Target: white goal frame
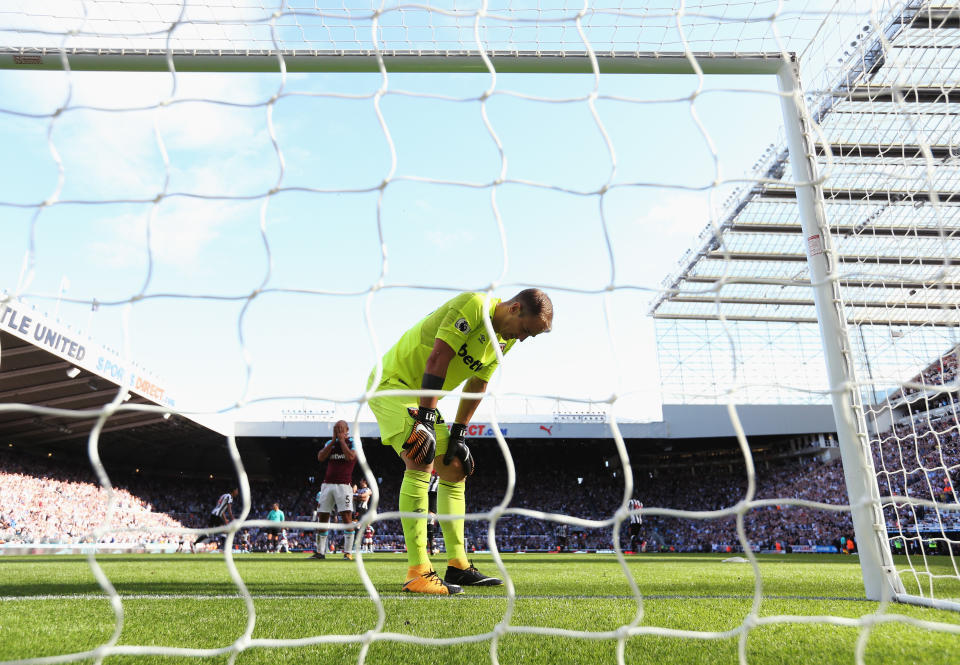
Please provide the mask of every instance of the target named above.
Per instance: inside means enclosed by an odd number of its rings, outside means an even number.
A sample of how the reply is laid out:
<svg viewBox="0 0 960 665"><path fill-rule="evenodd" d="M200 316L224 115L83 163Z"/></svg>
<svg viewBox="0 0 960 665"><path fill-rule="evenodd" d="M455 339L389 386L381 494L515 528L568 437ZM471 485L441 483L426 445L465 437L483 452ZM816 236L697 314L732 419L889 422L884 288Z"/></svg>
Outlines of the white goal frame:
<svg viewBox="0 0 960 665"><path fill-rule="evenodd" d="M590 52L505 50L480 53L476 51L358 50L185 51L179 50L163 51L71 48L53 49L0 47L0 69L54 71L69 71L248 73L337 73L358 72L375 73L384 70L394 73L489 73L492 69L499 73L574 74L578 73L673 74L728 74L769 75L778 73L784 58L782 53L753 53L693 52L689 53L621 52L594 53Z"/></svg>
<svg viewBox="0 0 960 665"><path fill-rule="evenodd" d="M814 146L809 129L812 121L804 103L797 56L785 53L680 53L520 51L453 51L375 50L311 51L307 50L243 51L179 51L5 48L0 51L0 69L37 70L160 72L340 72L606 74L670 74L776 76L781 94L781 108L794 175L802 229L829 380L832 403L866 596L869 600L887 602L892 600L960 611L960 603L907 594L896 572L890 549L867 433L867 428L851 357L851 347L837 282L829 277L833 266L829 225L824 212L822 189L817 178Z"/></svg>

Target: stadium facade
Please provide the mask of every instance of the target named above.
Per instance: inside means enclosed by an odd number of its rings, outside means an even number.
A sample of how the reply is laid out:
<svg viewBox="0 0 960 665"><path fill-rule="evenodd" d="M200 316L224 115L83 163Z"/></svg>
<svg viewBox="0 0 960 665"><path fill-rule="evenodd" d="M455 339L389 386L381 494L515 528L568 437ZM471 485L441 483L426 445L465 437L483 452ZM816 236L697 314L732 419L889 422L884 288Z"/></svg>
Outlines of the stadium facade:
<svg viewBox="0 0 960 665"><path fill-rule="evenodd" d="M0 308L0 347L2 351L4 384L0 400L25 404L36 411L29 417L10 409L1 415L0 426L8 438L36 445L50 445L87 438L94 415L111 403L122 387L131 394L108 420L103 436L170 423L180 403L176 389L154 372L85 336L22 301L11 301ZM676 405L663 406L663 420L656 422L616 421L601 411L565 412L531 416L506 416L498 425L505 436L521 439L605 439L614 437L614 427L624 439L673 439L735 437L726 406L706 404ZM334 412L284 410L273 420L231 422L225 417L180 413L175 422L187 421L195 426L184 431L202 428L220 436L288 438L327 438L337 417ZM827 434L833 431L832 413L828 405L751 404L738 406L737 411L747 436ZM480 420L468 426L469 438L495 438L494 423ZM360 437L380 438L376 422L371 419L359 422ZM86 410L92 414L83 419L60 411L67 409ZM184 428L170 426L171 439Z"/></svg>

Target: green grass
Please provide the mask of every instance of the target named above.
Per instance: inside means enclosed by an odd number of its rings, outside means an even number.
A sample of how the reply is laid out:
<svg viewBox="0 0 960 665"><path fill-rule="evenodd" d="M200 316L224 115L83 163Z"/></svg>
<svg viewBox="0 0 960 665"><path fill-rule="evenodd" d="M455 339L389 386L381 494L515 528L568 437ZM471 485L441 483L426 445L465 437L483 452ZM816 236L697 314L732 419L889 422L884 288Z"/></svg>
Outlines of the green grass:
<svg viewBox="0 0 960 665"><path fill-rule="evenodd" d="M645 597L639 605L614 555L522 555L504 556L517 593L508 628L494 644L500 663L616 663L616 639L520 632L536 626L597 633L616 631L642 614L639 628L716 632L741 628L752 607L755 577L749 564L721 563L722 555L643 555L628 557L630 570ZM241 665L291 663L342 663L358 661L363 644L352 639L377 629L378 607L365 591L356 565L336 558L316 562L303 555L245 555L234 558L253 599L256 615L251 644L236 657ZM243 636L249 613L219 555L116 555L97 558L123 600L124 623L117 644L222 650ZM88 652L109 641L116 627L115 615L83 556L0 557L0 661ZM403 555L379 554L364 557L365 567L381 597L386 617L380 633L454 640L449 646L382 639L371 640L365 663L410 665L490 662L491 639L470 638L497 630L508 608L505 587L473 589L456 598L418 597L398 593L407 566ZM857 638L866 634L866 663L955 663L960 642L960 613L903 605L888 605L882 613L942 624L936 629L914 626L902 620L880 623L869 630L820 622L762 624L749 630L746 648L749 663L854 663ZM764 595L758 616L833 616L855 619L876 614L880 605L864 600L858 559L833 555L760 556ZM690 639L645 633L625 639L626 663L738 663L738 636ZM217 655L110 655L105 663L228 663L229 653ZM960 582L938 581L937 596L960 597ZM337 635L342 643L296 645L290 641ZM952 573L947 557L930 559L943 575ZM496 570L489 556L475 559L482 570ZM288 641L277 647L256 643L263 639Z"/></svg>

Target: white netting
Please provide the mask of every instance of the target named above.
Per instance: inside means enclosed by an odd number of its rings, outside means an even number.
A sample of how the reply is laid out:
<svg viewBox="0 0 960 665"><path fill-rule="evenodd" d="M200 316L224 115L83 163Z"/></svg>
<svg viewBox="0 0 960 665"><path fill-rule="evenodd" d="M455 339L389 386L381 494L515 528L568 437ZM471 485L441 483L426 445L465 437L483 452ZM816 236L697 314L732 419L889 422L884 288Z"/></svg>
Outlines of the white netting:
<svg viewBox="0 0 960 665"><path fill-rule="evenodd" d="M760 615L764 583L747 529L766 527L757 514L783 505L845 517L847 500L825 500L800 479L786 495L761 480L732 403L761 401L761 394L820 399L853 386L828 385L809 325L816 319L799 231L750 229L713 238L728 221L795 228L798 214L783 149L768 150L755 173L748 168L767 143L779 144L780 95L772 78L709 81L700 75L647 87L642 78L562 77L546 80L502 76L485 60L480 76L433 79L383 71L373 75L203 75L4 72L0 119L10 153L39 157L5 162L0 200L14 239L3 247L11 310L26 311L14 297L53 303L121 352L119 359L191 368L197 390L169 391L158 408L124 403L127 385L100 411L87 448L102 487L111 486L98 449L101 432L129 411L161 415L174 410L205 418L222 409L297 400L332 404L358 422L369 395L360 393L368 369L410 322L454 292L467 289L504 293L531 284L548 290L558 307L557 331L510 356L489 392L490 416L506 468L506 490L494 507L468 519L490 522L488 541L508 590L504 616L493 631L439 639L385 631L384 602L359 556L358 570L379 617L368 633L281 640L254 638L257 610L227 547L226 566L248 613L242 637L215 649L119 645L125 606L92 554L89 565L114 608L117 629L95 652L13 662L58 662L117 654L207 656L250 649L354 642L368 647L374 641L447 645L489 640L492 662L504 634L543 634L617 641L619 662L630 637L739 638L739 661L747 662L746 639L760 626L791 622L856 627L862 645L879 622L908 622L931 630L958 632L955 625L900 616L886 606L860 617ZM953 9L917 3L726 3L504 7L486 4L324 7L314 3L181 3L171 2L23 2L0 9L0 55L27 67L38 49L64 58L78 52L269 51L280 59L302 50L372 51L379 66L385 50L604 52L800 54L810 145L852 147L852 154L823 150L826 218L834 237L825 239L851 328L878 322L913 341L887 353L864 375L863 359L849 358L865 391L954 381L949 373L910 382L925 349L955 322L953 240L956 128L951 122L957 66ZM664 364L666 384L692 398L727 402L747 482L724 505L687 509L646 501L643 515L689 523L722 521L752 564L755 583L750 609L736 627L720 632L674 629L644 621L644 597L623 556L621 533L635 481L619 423L648 418L651 388L638 379L656 372L640 348L654 333L636 317L653 293L658 316L677 323L672 340L689 345ZM608 531L637 607L634 617L612 631L570 630L513 623L517 589L496 550L496 524L513 517ZM511 449L496 423L504 405L517 396L535 403L602 404L622 471L615 509L599 519L516 507ZM957 416L950 403L916 413L914 396L891 395L889 410L907 408L908 420L878 426L880 407L850 416L875 430L874 456L860 460L878 471L892 544L921 545L928 526L937 545L954 545ZM702 252L685 260L683 278L653 287L675 254L651 237L653 227L711 220ZM241 509L227 533L272 525L250 517L253 499L246 466L232 436L226 439L241 489ZM7 402L0 411L38 419L89 419L89 411ZM920 596L940 598L924 550L907 559ZM171 527L116 526L116 491L106 521L91 534L158 533ZM884 350L882 338L861 327L847 339L848 348ZM361 463L374 491L373 507L385 499L360 447ZM870 70L872 88L847 90L853 75ZM806 350L794 365L781 352L794 344ZM542 374L537 364L563 364L563 374ZM923 199L919 207L873 203L876 196L899 203ZM902 249L921 227L937 232ZM938 29L912 28L922 12ZM886 160L890 143L910 156ZM311 531L316 524L291 520L286 526ZM885 232L870 235L881 209ZM400 517L385 511L373 524ZM712 327L698 339L692 326Z"/></svg>
<svg viewBox="0 0 960 665"><path fill-rule="evenodd" d="M325 3L302 0L266 2L142 2L135 0L88 3L70 0L49 0L45 2L20 2L2 11L7 47L210 51L259 50L367 50L372 49L473 50L476 32L490 51L537 50L583 52L585 40L597 51L701 51L777 52L784 48L793 52L808 43L832 8L828 4L814 1L785 5L774 0L688 3L680 12L673 2L646 2L627 5L617 2L576 3L452 2L428 3Z"/></svg>
<svg viewBox="0 0 960 665"><path fill-rule="evenodd" d="M829 229L807 237L808 248L791 240L791 232L800 232L799 209L792 190L783 186L795 159L781 147L771 149L757 165L768 182L748 186L730 198L720 223L703 231L704 249L664 283L679 290L659 299L654 312L665 321L658 330L663 349L685 334L693 340L730 337L738 356L726 359L715 344L701 357L685 364L678 353L667 353L667 390L678 392L692 385L712 386L737 385L739 394L754 402L765 393L785 402L784 385L813 387L823 382L819 337L822 333L807 324L817 320L816 304L806 289L810 281L806 253L827 254L834 307L847 330L841 345L848 381L856 380L867 416L856 435L872 459L860 466L866 476L878 475L893 551L915 555L898 575L909 593L931 598L956 597L945 580L956 580L956 502L952 492L957 458L952 433L957 421L950 409L956 378L939 359L918 375L936 357L952 357L958 319L955 230L958 222L957 134L954 91L957 81L955 7L917 3L887 23L865 21L842 41L843 55L806 47L801 62L809 105L814 115L817 145L810 149L822 176L824 193L823 218ZM768 388L762 384L771 364L791 379ZM926 554L947 555L947 573L931 572ZM778 335L796 340L793 350L779 357L782 347L773 341ZM710 388L694 393L700 401L717 401L722 391ZM942 386L923 399L923 380ZM828 18L818 39L837 27ZM825 400L828 396L813 390L804 399Z"/></svg>

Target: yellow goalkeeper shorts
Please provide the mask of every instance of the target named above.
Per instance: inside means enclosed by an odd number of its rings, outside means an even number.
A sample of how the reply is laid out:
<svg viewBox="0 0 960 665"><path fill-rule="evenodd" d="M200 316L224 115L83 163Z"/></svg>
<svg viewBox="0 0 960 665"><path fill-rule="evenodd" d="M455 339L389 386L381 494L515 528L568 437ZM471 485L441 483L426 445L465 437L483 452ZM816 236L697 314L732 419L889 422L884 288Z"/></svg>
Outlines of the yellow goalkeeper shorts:
<svg viewBox="0 0 960 665"><path fill-rule="evenodd" d="M398 454L402 454L402 446L415 421L410 411L417 412L419 399L415 395L378 397L373 395L369 403L378 423L382 444L391 446ZM449 431L438 410L438 420L435 426L436 448L436 457L442 456L447 450L449 438ZM377 392L388 390L412 390L394 377L385 377L377 387Z"/></svg>

